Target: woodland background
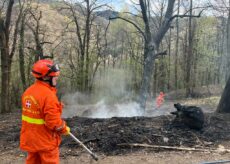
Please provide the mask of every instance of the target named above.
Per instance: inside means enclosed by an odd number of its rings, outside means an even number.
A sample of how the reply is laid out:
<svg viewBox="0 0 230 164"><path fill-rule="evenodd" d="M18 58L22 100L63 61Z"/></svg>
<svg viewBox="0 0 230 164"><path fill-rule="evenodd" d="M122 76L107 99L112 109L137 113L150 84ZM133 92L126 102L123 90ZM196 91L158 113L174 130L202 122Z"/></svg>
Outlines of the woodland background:
<svg viewBox="0 0 230 164"><path fill-rule="evenodd" d="M91 103L98 101L102 97L107 97L106 103L110 103L134 100L140 104L140 112L143 114L147 100L153 98L162 91L168 94L173 93L173 98L187 98L206 97L211 95L216 87L224 88L217 111L222 112L230 112L228 101L230 94L230 82L229 78L230 64L230 2L226 0L205 0L201 1L193 0L141 0L130 3L118 2L121 7L120 11L115 11L109 0L102 0L65 0L0 0L0 25L1 83L0 87L1 99L1 113L9 112L19 108L21 95L26 88L33 83L34 79L31 75L32 64L40 58L51 58L61 66L61 76L59 80L59 97L67 93L81 92L91 96Z"/></svg>

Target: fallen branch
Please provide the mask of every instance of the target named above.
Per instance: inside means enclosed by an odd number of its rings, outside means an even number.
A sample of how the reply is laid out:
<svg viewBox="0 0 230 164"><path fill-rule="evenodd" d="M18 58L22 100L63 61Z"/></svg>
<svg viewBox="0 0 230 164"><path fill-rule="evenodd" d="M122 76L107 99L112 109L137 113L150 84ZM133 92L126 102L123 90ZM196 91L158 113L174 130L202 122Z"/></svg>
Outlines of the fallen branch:
<svg viewBox="0 0 230 164"><path fill-rule="evenodd" d="M154 148L165 149L175 150L184 151L195 151L210 152L215 152L219 153L223 152L230 153L230 150L228 149L223 148L221 149L217 148L219 149L200 149L196 148L182 147L167 146L155 145L142 144L134 143L129 144L125 143L121 143L123 144L117 144L117 146L123 146L138 147Z"/></svg>
<svg viewBox="0 0 230 164"><path fill-rule="evenodd" d="M167 55L167 51L166 50L162 52L160 52L155 54L154 58L159 58L157 57L162 56Z"/></svg>
<svg viewBox="0 0 230 164"><path fill-rule="evenodd" d="M174 150L187 151L206 151L208 150L202 149L198 149L186 147L182 147L166 146L154 145L142 144L132 143L134 144L129 144L123 143L125 144L118 144L118 146L125 146L136 147L140 147L153 148L168 149Z"/></svg>
<svg viewBox="0 0 230 164"><path fill-rule="evenodd" d="M84 140L83 143L85 144L89 142L96 141L99 139L97 138L91 138L93 139Z"/></svg>

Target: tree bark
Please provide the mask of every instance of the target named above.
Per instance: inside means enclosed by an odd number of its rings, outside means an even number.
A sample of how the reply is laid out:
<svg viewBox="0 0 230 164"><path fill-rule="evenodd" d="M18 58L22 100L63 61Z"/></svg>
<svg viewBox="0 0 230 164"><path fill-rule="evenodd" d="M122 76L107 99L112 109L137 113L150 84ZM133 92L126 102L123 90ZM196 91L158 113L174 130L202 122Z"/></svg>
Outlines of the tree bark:
<svg viewBox="0 0 230 164"><path fill-rule="evenodd" d="M142 77L142 81L141 85L139 102L140 106L140 113L144 115L146 105L146 101L148 96L148 91L150 88L150 84L153 71L154 61L156 57L155 50L158 50L160 43L162 40L165 34L168 30L170 27L170 22L171 24L170 18L172 17L175 0L169 0L168 2L168 6L166 11L164 20L159 29L154 36L151 32L149 22L149 18L147 14L148 12L146 1L142 0L139 0L140 5L145 28L144 34L145 38L144 47L144 65Z"/></svg>
<svg viewBox="0 0 230 164"><path fill-rule="evenodd" d="M171 87L171 27L170 30L169 38L168 53L169 56L168 61L168 67L167 71L168 75L167 80L168 81L167 86L167 90L170 91Z"/></svg>
<svg viewBox="0 0 230 164"><path fill-rule="evenodd" d="M153 67L153 63L155 52L154 53L155 47L153 41L152 34L150 30L149 21L149 19L147 15L147 9L146 5L143 0L139 0L142 13L143 20L145 25L145 33L144 52L144 65L142 78L142 82L140 92L140 98L139 102L140 106L140 113L143 114L144 114L146 105L147 96L150 85L150 83L152 75Z"/></svg>
<svg viewBox="0 0 230 164"><path fill-rule="evenodd" d="M230 52L230 9L228 9L228 13L227 26L227 34L226 39L227 39L226 43L227 41L227 50L226 48L227 52L227 55L226 53L227 57L227 60L226 67L227 65L226 76L225 75L226 83L229 78L230 64L230 58L229 60ZM230 2L229 0L229 4L230 6Z"/></svg>
<svg viewBox="0 0 230 164"><path fill-rule="evenodd" d="M10 105L9 93L10 85L10 74L11 70L12 56L10 56L9 47L9 39L10 29L11 15L14 2L14 0L9 0L7 9L6 13L6 17L4 19L0 14L0 42L1 60L1 80L2 78L1 85L1 113L9 112L11 110Z"/></svg>
<svg viewBox="0 0 230 164"><path fill-rule="evenodd" d="M175 60L174 62L175 70L174 74L175 78L175 87L174 87L176 91L176 95L177 97L178 82L178 54L179 50L178 52L179 44L179 19L177 16L176 25L176 38L175 53ZM180 0L178 0L177 13L178 16L180 12Z"/></svg>
<svg viewBox="0 0 230 164"><path fill-rule="evenodd" d="M25 22L25 13L24 13L21 20L20 34L19 45L19 59L20 75L22 83L23 90L25 90L27 85L26 84L25 68L24 53L24 38Z"/></svg>
<svg viewBox="0 0 230 164"><path fill-rule="evenodd" d="M230 61L229 56L227 59L227 69L226 73L227 72L225 77L226 77L227 80L228 78L226 85L224 89L220 100L216 111L218 113L230 113L230 103L229 99L230 95L230 79L229 72L230 68L229 63L230 65ZM230 44L230 9L228 9L228 13L227 28L227 55L228 57L230 54L229 54L230 52L230 46L229 48ZM230 0L229 3L230 5Z"/></svg>
<svg viewBox="0 0 230 164"><path fill-rule="evenodd" d="M229 102L230 94L230 76L227 82L223 92L216 111L218 113L230 113L230 100Z"/></svg>
<svg viewBox="0 0 230 164"><path fill-rule="evenodd" d="M189 43L188 48L186 62L186 79L185 77L186 83L186 97L188 97L192 95L192 91L191 86L192 86L191 81L191 73L193 53L193 46L192 42L193 44L192 28L192 18L193 17L189 17L189 28L188 45ZM192 6L193 6L192 4L193 0L190 0L190 16L192 15Z"/></svg>
<svg viewBox="0 0 230 164"><path fill-rule="evenodd" d="M91 25L92 24L91 21L91 14L89 0L84 1L87 3L86 14L86 18L85 31L85 35L84 37L85 45L86 60L85 77L84 76L85 89L88 93L89 91L89 70L90 60L89 55L90 41Z"/></svg>
<svg viewBox="0 0 230 164"><path fill-rule="evenodd" d="M36 26L34 27L29 24L31 23L28 23L26 24L32 32L33 33L36 47L36 49L32 51L34 51L35 59L33 60L37 61L43 58L43 47L42 47L39 34L40 34L40 21L42 17L42 12L41 10L38 17L36 17L36 15L32 12L34 11L29 11L31 15L36 23Z"/></svg>
<svg viewBox="0 0 230 164"><path fill-rule="evenodd" d="M9 81L10 81L9 64L9 50L8 45L5 40L0 41L3 43L4 47L1 50L1 79L2 77L1 84L1 113L5 113L10 111L9 91L10 86ZM1 48L3 46L1 46L2 44L0 44ZM1 37L0 39L2 39Z"/></svg>

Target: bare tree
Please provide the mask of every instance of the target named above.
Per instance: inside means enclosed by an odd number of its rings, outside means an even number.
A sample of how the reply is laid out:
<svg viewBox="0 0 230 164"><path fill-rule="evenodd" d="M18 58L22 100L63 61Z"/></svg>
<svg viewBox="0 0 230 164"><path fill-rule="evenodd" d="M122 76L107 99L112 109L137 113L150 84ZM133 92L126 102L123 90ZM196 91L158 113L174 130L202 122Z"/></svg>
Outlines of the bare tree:
<svg viewBox="0 0 230 164"><path fill-rule="evenodd" d="M230 103L229 99L230 93L230 77L229 73L230 69L230 61L229 57L230 51L230 9L229 7L225 7L227 8L228 15L227 24L227 64L226 79L228 79L220 100L217 108L216 112L221 113L230 113ZM230 0L228 5L229 6L230 4Z"/></svg>
<svg viewBox="0 0 230 164"><path fill-rule="evenodd" d="M214 12L218 13L218 15L222 15L222 20L221 26L226 26L226 31L222 30L223 36L223 43L220 45L222 45L224 50L225 50L225 54L221 56L224 59L219 59L225 61L224 65L225 69L223 69L223 72L225 72L225 78L226 84L220 99L216 112L219 113L230 113L230 103L229 99L230 93L230 77L229 73L230 67L230 57L229 59L230 51L230 10L229 5L230 7L230 1L210 1L210 3L213 8ZM224 47L224 38L226 35L226 43ZM226 25L225 24L225 20L224 16L228 16L227 17ZM222 63L221 61L220 63ZM214 3L215 2L217 3ZM219 69L220 71L220 68Z"/></svg>
<svg viewBox="0 0 230 164"><path fill-rule="evenodd" d="M94 11L101 8L106 6L106 4L100 4L99 5L98 0L88 1L90 0L85 0L81 2L77 2L73 4L69 3L69 1L63 1L65 5L65 7L63 7L59 10L66 10L70 12L69 17L71 19L75 26L75 31L77 40L76 47L78 53L80 57L79 56L78 67L78 81L77 79L78 84L78 88L82 91L89 91L90 87L92 83L91 83L89 71L90 65L90 43L92 39L92 29L93 23L96 17L94 13Z"/></svg>
<svg viewBox="0 0 230 164"><path fill-rule="evenodd" d="M131 21L120 17L112 18L114 19L118 19L116 18L122 19L134 25L137 29L142 35L144 39L144 55L143 53L144 59L143 71L142 78L142 82L141 84L139 102L142 115L145 111L146 102L148 95L148 91L150 88L150 84L153 71L154 61L157 57L160 54L156 53L159 49L159 46L164 36L170 27L170 26L172 19L173 11L175 0L169 0L168 3L164 18L162 22L159 26L155 32L151 31L150 23L151 17L150 13L151 9L150 1L148 0L139 0L139 4L141 9L142 18L144 23L144 30L141 29L138 25Z"/></svg>
<svg viewBox="0 0 230 164"><path fill-rule="evenodd" d="M191 82L191 74L192 76L191 72L193 56L193 46L194 30L192 28L192 17L189 17L188 36L188 49L186 55L187 55L186 58L186 75L185 79L186 83L186 95L187 97L191 96L192 92L191 85L192 87ZM190 0L190 15L192 15L193 7L193 0Z"/></svg>
<svg viewBox="0 0 230 164"><path fill-rule="evenodd" d="M20 2L20 7L21 7L23 11L20 24L19 35L20 36L19 41L19 61L20 75L22 83L23 90L25 90L27 85L26 81L25 68L25 60L24 56L25 52L24 50L25 46L24 47L25 43L24 39L25 25L25 21L27 13L27 9L24 9L24 2L22 5Z"/></svg>
<svg viewBox="0 0 230 164"><path fill-rule="evenodd" d="M41 42L42 42L40 38L41 33L40 30L41 30L40 27L40 21L42 18L42 11L37 11L37 9L34 10L34 12L31 8L28 12L30 13L30 16L32 21L28 22L26 22L26 24L32 32L34 37L36 47L34 51L35 59L35 61L39 60L39 59L43 58L43 50Z"/></svg>
<svg viewBox="0 0 230 164"><path fill-rule="evenodd" d="M176 41L175 45L176 43L175 48L175 60L174 64L175 70L174 74L175 78L175 89L177 93L178 83L178 56L179 50L178 52L179 44L179 20L177 17L176 22ZM177 15L179 15L180 11L180 0L178 0L177 9Z"/></svg>
<svg viewBox="0 0 230 164"><path fill-rule="evenodd" d="M230 76L227 82L223 92L216 111L218 113L230 113L230 103L229 99L230 95Z"/></svg>
<svg viewBox="0 0 230 164"><path fill-rule="evenodd" d="M1 60L1 77L2 81L1 86L1 111L2 113L7 112L9 112L11 109L9 93L10 87L10 79L11 71L12 59L15 53L15 50L17 41L18 27L21 17L21 10L16 20L13 35L13 41L12 46L10 51L9 41L11 20L12 10L14 4L14 0L9 0L7 4L6 12L2 12L4 7L0 9L0 40Z"/></svg>
<svg viewBox="0 0 230 164"><path fill-rule="evenodd" d="M140 91L139 102L141 111L139 111L143 114L145 112L145 108L146 102L148 95L148 91L150 88L150 84L153 71L154 62L156 58L160 55L165 55L165 53L161 53L157 51L159 51L160 44L165 35L170 27L171 23L174 18L181 17L179 18L188 17L200 17L201 14L203 10L197 15L187 15L187 13L186 13L182 15L173 15L173 11L175 2L175 0L168 0L167 5L167 9L165 10L164 17L161 18L160 23L158 26L154 23L155 26L153 30L151 27L150 22L152 21L151 10L151 5L152 1L146 0L139 0L139 4L141 9L141 13L142 19L144 23L144 29L140 28L136 23L132 21L118 16L110 19L121 19L127 22L132 24L140 33L144 39L144 48L143 59L144 57L143 68L142 81Z"/></svg>

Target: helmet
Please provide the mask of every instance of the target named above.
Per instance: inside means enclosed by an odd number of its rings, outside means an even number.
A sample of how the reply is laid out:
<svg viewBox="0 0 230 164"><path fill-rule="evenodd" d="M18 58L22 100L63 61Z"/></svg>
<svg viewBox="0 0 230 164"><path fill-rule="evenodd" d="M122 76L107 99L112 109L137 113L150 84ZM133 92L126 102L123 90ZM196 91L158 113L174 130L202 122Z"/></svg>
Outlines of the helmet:
<svg viewBox="0 0 230 164"><path fill-rule="evenodd" d="M32 72L33 76L36 78L41 78L47 76L53 77L55 76L59 76L60 72L59 68L57 64L54 64L52 60L43 59L38 61L33 65Z"/></svg>

